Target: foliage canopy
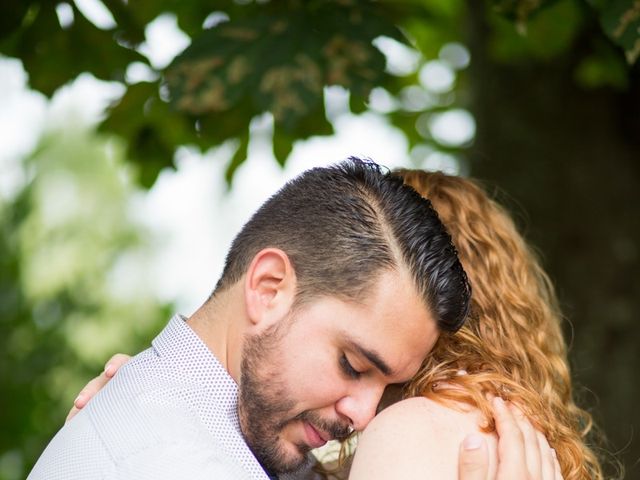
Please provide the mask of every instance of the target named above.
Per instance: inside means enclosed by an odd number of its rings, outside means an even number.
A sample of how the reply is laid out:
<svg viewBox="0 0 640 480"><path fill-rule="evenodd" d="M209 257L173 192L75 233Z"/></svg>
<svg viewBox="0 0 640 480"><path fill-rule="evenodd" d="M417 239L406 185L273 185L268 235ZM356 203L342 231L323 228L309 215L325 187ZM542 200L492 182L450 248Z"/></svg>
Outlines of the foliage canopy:
<svg viewBox="0 0 640 480"><path fill-rule="evenodd" d="M422 52L426 58L434 55L445 42L464 41L464 19L467 7L461 0L431 0L379 1L361 0L218 1L214 12L209 1L103 0L103 21L98 21L76 2L33 0L3 3L0 9L0 53L23 60L33 88L49 95L84 71L100 79L126 83L126 94L110 108L101 127L126 139L129 156L139 167L141 184L150 187L163 167L172 165L173 153L177 145L192 144L204 149L234 138L239 146L226 172L228 182L246 156L252 118L269 111L273 119L273 153L279 164L284 164L296 140L332 133L332 125L327 121L323 93L326 86L339 86L349 90L351 110L359 113L367 108L371 91L380 86L399 99L409 87L420 85L416 73L396 77L386 66L385 57L372 41L382 35ZM585 86L615 85L622 89L626 84L627 66L636 63L640 53L640 6L633 0L494 0L486 2L486 12L493 26L494 56L510 63L528 57L554 57L571 48L581 33L597 24L601 34L576 68L576 79ZM146 29L159 15L174 14L180 28L192 39L190 45L168 66L153 65L141 52ZM391 122L406 134L412 146L422 142L438 144L436 140L415 130L420 112L405 102L387 113ZM133 63L145 64L150 73L150 81L129 81L127 71ZM422 109L436 110L447 106L441 101Z"/></svg>

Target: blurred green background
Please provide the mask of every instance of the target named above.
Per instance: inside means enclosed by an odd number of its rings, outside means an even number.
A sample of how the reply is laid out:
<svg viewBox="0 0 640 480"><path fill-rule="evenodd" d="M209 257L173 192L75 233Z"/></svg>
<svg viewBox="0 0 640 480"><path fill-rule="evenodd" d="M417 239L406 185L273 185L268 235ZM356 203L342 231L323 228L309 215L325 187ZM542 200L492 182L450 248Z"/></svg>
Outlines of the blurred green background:
<svg viewBox="0 0 640 480"><path fill-rule="evenodd" d="M610 441L605 448L624 464L627 478L640 478L640 412L634 407L640 393L637 371L640 367L640 221L640 6L633 0L544 0L270 1L86 0L53 2L27 0L0 4L0 62L20 61L32 90L50 97L83 74L113 83L112 102L92 120L67 114L47 116L34 144L0 165L0 380L0 480L23 479L50 438L61 425L75 395L115 351L135 352L145 347L176 307L172 299L160 298L146 282L123 283L122 264L153 249L153 236L134 214L136 200L156 184L159 173L176 167L176 150L185 146L204 155L224 144L229 149L219 173L233 192L235 175L257 142L269 149L263 161L285 166L297 147L336 133L340 113L364 117L372 114L403 136L405 166L440 168L479 178L511 209L529 240L538 248L557 288L568 320L565 328L579 403L590 410ZM148 53L167 22L180 31L183 45L171 47L179 56L159 60ZM0 147L13 141L6 125L0 133ZM16 99L0 93L0 111Z"/></svg>

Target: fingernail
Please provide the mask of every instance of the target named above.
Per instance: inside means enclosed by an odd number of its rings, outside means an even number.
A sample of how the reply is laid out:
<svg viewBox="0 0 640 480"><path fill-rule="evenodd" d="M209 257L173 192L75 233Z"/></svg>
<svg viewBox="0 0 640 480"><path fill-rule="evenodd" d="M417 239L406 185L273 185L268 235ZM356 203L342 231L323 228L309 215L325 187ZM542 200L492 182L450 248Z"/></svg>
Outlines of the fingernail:
<svg viewBox="0 0 640 480"><path fill-rule="evenodd" d="M80 405L82 401L83 403L84 398L84 396L83 394L79 394L73 402L76 407L79 407L79 403Z"/></svg>
<svg viewBox="0 0 640 480"><path fill-rule="evenodd" d="M106 376L111 377L114 373L114 368L113 364L110 363L106 365L104 372Z"/></svg>
<svg viewBox="0 0 640 480"><path fill-rule="evenodd" d="M501 397L497 396L493 398L493 404L495 408L499 408L500 409L505 408L505 406L506 406L504 401Z"/></svg>
<svg viewBox="0 0 640 480"><path fill-rule="evenodd" d="M482 445L483 441L482 437L478 434L470 434L464 439L463 444L463 448L466 450L474 450L479 449Z"/></svg>

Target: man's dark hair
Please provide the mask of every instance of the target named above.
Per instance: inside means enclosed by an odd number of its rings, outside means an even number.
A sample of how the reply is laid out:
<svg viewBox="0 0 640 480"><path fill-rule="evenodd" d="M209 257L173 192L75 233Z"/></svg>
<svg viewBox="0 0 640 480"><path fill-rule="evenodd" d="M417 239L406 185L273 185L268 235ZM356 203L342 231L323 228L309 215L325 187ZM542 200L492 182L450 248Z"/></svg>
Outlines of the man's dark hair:
<svg viewBox="0 0 640 480"><path fill-rule="evenodd" d="M352 157L332 167L310 169L289 182L261 206L236 237L227 256L224 270L213 294L234 285L245 273L255 255L264 248L272 247L282 249L289 257L297 277L296 305L319 296L333 296L349 300L358 299L373 285L382 271L406 267L412 276L416 289L435 318L440 330L455 331L462 326L469 307L470 287L449 235L429 202L408 186L399 178L372 162Z"/></svg>

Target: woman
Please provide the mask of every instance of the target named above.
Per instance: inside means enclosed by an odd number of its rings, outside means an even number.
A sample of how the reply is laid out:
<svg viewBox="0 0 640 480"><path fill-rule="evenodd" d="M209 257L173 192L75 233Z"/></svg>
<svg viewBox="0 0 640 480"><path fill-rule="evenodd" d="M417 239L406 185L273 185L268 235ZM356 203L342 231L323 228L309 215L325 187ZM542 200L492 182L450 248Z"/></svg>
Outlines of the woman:
<svg viewBox="0 0 640 480"><path fill-rule="evenodd" d="M462 330L454 335L443 335L418 374L405 389L404 395L411 398L389 407L374 419L360 439L349 478L457 478L458 447L468 433L478 431L488 439L491 460L494 465L498 454L495 450L490 395L512 399L536 425L555 449L565 479L602 479L599 461L584 440L592 425L589 414L576 406L571 397L571 385L556 298L548 278L505 210L489 198L475 182L442 174L408 170L398 172L406 182L431 201L448 228L473 287L471 316ZM76 407L82 407L107 376L111 377L125 357L114 357L104 375L95 380L76 401ZM559 471L542 472L541 478L562 478ZM556 465L527 458L533 469L538 465ZM533 429L523 429L530 435L536 435Z"/></svg>
<svg viewBox="0 0 640 480"><path fill-rule="evenodd" d="M560 329L561 317L553 287L532 251L519 234L510 216L473 181L437 173L404 170L398 172L406 182L431 201L450 233L473 288L471 314L464 327L455 335L442 335L421 370L405 389L404 395L413 398L394 405L376 416L360 440L349 478L424 478L425 470L437 478L455 478L455 457L460 440L480 422L481 429L491 442L490 395L506 398L519 405L524 413L546 437L556 452L565 480L602 479L602 468L585 438L592 426L591 416L574 403L564 340ZM494 460L498 454L493 450L490 454Z"/></svg>

